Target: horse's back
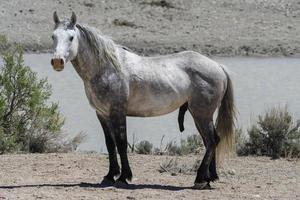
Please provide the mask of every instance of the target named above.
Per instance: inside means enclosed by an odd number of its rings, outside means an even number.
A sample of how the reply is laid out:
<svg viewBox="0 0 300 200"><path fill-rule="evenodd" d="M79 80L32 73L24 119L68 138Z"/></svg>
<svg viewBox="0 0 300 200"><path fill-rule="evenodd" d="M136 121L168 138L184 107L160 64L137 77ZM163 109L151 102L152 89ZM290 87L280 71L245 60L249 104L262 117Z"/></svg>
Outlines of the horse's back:
<svg viewBox="0 0 300 200"><path fill-rule="evenodd" d="M175 110L180 106L187 101L190 95L190 80L188 74L181 68L176 65L180 58L172 58L172 56L156 57L144 57L136 55L130 52L126 52L126 58L122 59L126 62L122 63L123 72L127 80L129 89L128 100L128 115L135 116L156 116L166 114Z"/></svg>
<svg viewBox="0 0 300 200"><path fill-rule="evenodd" d="M130 52L126 53L122 66L125 76L127 77L129 89L128 100L128 115L137 116L153 116L162 115L173 111L186 102L191 102L192 104L193 97L202 98L206 102L208 102L207 98L210 99L218 92L219 82L223 81L222 73L224 73L219 64L208 58L196 52L190 51L185 51L183 52L161 56L149 57L144 57L136 55Z"/></svg>
<svg viewBox="0 0 300 200"><path fill-rule="evenodd" d="M174 66L183 70L187 73L195 73L203 75L201 76L206 76L207 78L216 79L226 79L226 76L221 65L215 61L197 52L193 51L183 51L177 53L159 56L149 57L142 57L142 59L160 63L167 62Z"/></svg>
<svg viewBox="0 0 300 200"><path fill-rule="evenodd" d="M157 60L160 62L166 61L172 65L175 72L178 69L189 77L190 88L192 95L196 90L198 91L207 89L210 90L215 90L215 92L219 92L219 90L223 90L226 85L227 77L222 66L222 65L211 59L197 52L193 51L185 51L177 53L162 56L154 57L149 57L147 58L154 61Z"/></svg>

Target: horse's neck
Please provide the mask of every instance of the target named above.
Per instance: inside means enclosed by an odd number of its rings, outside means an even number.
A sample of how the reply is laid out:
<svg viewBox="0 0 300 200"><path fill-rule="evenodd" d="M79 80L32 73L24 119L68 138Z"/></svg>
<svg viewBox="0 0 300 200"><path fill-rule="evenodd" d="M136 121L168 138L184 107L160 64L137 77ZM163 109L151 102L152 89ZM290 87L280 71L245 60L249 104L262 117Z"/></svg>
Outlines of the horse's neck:
<svg viewBox="0 0 300 200"><path fill-rule="evenodd" d="M79 42L77 55L75 59L71 61L75 69L84 82L89 82L93 77L98 76L104 74L110 74L114 73L118 74L115 68L113 68L111 63L106 60L105 61L104 55L102 58L95 54L92 49L89 45L84 39L84 38L80 36L80 33L78 33Z"/></svg>
<svg viewBox="0 0 300 200"><path fill-rule="evenodd" d="M99 58L95 58L95 57L94 53L92 53L89 47L84 44L84 42L79 42L78 52L76 58L70 62L72 62L72 64L79 75L83 80L84 81L89 81L93 77L101 71L99 70L105 70L103 69L99 69L102 67L100 66L99 65Z"/></svg>

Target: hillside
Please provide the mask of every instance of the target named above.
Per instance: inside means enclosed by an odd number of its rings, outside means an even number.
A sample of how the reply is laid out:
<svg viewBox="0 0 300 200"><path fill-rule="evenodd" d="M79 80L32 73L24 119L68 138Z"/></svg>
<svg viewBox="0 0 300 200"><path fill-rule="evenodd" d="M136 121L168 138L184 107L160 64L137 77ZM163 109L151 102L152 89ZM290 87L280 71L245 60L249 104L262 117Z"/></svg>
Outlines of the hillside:
<svg viewBox="0 0 300 200"><path fill-rule="evenodd" d="M8 36L11 42L18 42L24 45L28 51L48 51L51 47L51 34L53 27L52 13L56 9L60 16L70 16L72 9L77 13L79 23L85 23L98 28L105 34L110 36L118 42L144 54L170 53L187 49L198 51L208 55L230 56L235 55L282 56L300 56L300 5L298 0L256 0L252 1L236 0L209 1L205 0L130 0L104 0L100 1L92 0L55 0L51 1L45 0L12 0L8 1L0 0L0 33Z"/></svg>

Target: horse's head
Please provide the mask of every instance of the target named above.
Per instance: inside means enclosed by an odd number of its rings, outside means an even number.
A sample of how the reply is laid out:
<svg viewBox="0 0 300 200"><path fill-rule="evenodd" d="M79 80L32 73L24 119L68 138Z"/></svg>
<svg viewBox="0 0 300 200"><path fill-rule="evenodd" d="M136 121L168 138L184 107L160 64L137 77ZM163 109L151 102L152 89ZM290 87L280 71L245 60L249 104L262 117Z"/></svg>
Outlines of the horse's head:
<svg viewBox="0 0 300 200"><path fill-rule="evenodd" d="M56 71L62 71L64 67L64 64L70 60L72 60L77 56L78 46L78 40L75 27L76 23L76 16L74 12L73 12L71 17L70 20L62 21L58 18L56 11L55 11L53 15L54 23L55 21L55 26L52 37L53 41L54 51L54 55L52 59L51 60L51 64Z"/></svg>

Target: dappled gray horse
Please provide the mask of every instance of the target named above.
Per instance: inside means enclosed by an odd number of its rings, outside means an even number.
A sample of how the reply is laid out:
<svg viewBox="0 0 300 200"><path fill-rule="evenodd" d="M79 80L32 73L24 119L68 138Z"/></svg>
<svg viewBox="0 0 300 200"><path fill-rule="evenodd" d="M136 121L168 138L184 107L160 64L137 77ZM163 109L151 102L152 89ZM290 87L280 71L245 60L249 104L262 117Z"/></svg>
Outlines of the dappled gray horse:
<svg viewBox="0 0 300 200"><path fill-rule="evenodd" d="M179 108L179 114L178 119L180 131L184 130L183 123L185 111L189 110L202 137L207 151L198 170L194 186L201 189L209 185L209 182L218 179L216 168L216 148L220 153L230 146L233 135L234 117L233 92L230 78L223 66L200 54L192 51L187 51L169 55L153 57L143 57L135 54L124 47L117 45L110 39L100 34L96 29L77 23L74 12L70 20L60 21L55 11L54 13L55 28L52 36L55 49L54 56L51 63L56 71L62 71L65 63L70 61L84 82L85 91L91 106L95 109L98 118L104 130L106 144L109 155L109 173L104 177L103 182L112 184L116 183L114 178L119 175L117 183L127 183L126 180L131 180L132 175L127 156L126 116L146 117L163 115L171 112ZM219 106L219 110L215 128L213 120L213 114ZM121 174L117 159L117 150L121 159Z"/></svg>

